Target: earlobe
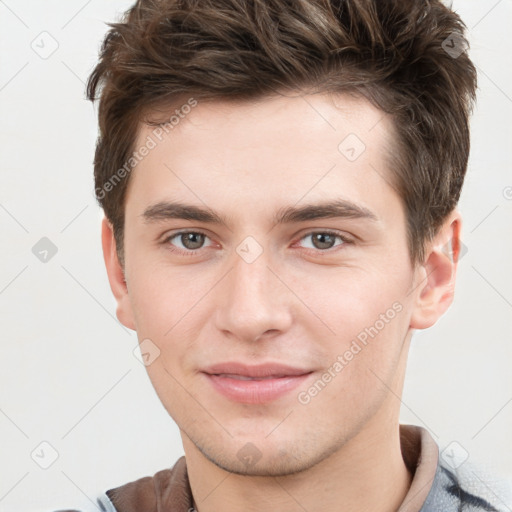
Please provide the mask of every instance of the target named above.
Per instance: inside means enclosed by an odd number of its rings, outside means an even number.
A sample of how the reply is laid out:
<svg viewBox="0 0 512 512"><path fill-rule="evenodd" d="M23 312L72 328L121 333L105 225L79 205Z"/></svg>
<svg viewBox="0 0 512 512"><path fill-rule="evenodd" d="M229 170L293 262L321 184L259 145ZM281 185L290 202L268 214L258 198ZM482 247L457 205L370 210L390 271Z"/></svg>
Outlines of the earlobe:
<svg viewBox="0 0 512 512"><path fill-rule="evenodd" d="M428 243L425 261L417 270L415 284L415 306L411 318L410 328L423 329L433 326L446 311L453 301L456 271L461 247L460 235L462 221L460 213L455 210L447 219L432 242Z"/></svg>
<svg viewBox="0 0 512 512"><path fill-rule="evenodd" d="M123 325L133 330L136 330L133 318L133 314L124 273L117 256L116 245L112 227L107 218L104 217L102 221L101 233L103 253L104 260L109 281L112 292L117 302L116 316Z"/></svg>

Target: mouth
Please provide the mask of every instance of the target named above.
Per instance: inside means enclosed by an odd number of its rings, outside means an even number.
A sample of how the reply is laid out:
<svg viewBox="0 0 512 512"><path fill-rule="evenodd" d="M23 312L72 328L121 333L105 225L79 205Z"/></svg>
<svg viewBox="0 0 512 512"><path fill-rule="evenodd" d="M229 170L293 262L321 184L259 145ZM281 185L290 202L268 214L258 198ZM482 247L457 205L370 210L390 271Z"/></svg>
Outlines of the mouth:
<svg viewBox="0 0 512 512"><path fill-rule="evenodd" d="M265 377L251 377L246 375L230 374L213 374L214 376L221 377L229 378L239 380L265 380L281 378L287 377L290 375L273 375Z"/></svg>
<svg viewBox="0 0 512 512"><path fill-rule="evenodd" d="M312 370L297 368L273 363L251 366L232 362L212 366L202 372L215 391L232 401L249 404L261 404L271 402L283 397L310 377L313 372Z"/></svg>

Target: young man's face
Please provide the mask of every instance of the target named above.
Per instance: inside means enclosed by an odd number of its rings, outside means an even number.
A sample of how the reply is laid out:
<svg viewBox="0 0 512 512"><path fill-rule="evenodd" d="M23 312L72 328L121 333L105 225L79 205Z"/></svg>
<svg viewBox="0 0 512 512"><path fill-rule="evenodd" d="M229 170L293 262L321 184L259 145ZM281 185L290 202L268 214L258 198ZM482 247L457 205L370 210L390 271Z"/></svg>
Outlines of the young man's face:
<svg viewBox="0 0 512 512"><path fill-rule="evenodd" d="M386 152L393 133L390 119L365 101L338 95L335 104L326 94L301 97L277 97L249 103L199 103L160 142L150 126L140 131L136 148L146 145L148 135L158 143L132 172L126 198L125 230L126 288L116 278L113 264L106 266L118 300L118 316L125 325L136 330L152 361L146 368L159 397L183 433L185 449L197 449L211 461L230 471L256 475L289 473L309 468L341 449L348 451L358 441L368 447L366 455L396 428L407 350L412 328L429 326L440 311L423 315L420 305L428 271L424 266L412 267L407 246L405 213L398 194L390 185L391 170L386 167ZM178 203L213 212L226 224L161 216L159 221L143 214L159 203ZM346 204L335 217L309 218L287 216L275 223L286 210L337 202ZM114 259L107 223L103 226L107 261ZM263 369L265 380L255 366L281 364L288 368ZM212 367L237 362L241 367ZM253 371L260 379L244 377Z"/></svg>

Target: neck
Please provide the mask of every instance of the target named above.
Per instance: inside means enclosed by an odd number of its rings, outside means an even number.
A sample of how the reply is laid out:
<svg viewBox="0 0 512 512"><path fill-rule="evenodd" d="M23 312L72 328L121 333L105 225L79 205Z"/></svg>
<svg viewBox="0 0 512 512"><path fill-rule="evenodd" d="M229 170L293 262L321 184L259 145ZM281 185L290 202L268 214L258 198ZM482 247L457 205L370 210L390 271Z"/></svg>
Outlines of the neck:
<svg viewBox="0 0 512 512"><path fill-rule="evenodd" d="M252 512L262 512L268 510L278 510L282 512L295 512L299 511L346 512L356 511L391 512L399 508L411 484L411 476L404 463L401 453L398 422L390 422L389 416L381 419L391 426L384 430L381 423L378 429L372 429L370 424L340 449L321 462L305 471L280 477L267 476L244 476L231 473L220 468L204 457L185 435L183 439L186 456L189 479L197 512L237 512L241 510Z"/></svg>

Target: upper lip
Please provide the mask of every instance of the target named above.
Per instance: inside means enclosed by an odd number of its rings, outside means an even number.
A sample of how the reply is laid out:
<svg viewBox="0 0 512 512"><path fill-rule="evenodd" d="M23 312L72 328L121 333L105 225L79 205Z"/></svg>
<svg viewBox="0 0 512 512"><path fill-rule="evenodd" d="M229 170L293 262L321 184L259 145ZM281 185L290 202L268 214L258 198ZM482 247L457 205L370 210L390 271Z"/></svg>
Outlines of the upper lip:
<svg viewBox="0 0 512 512"><path fill-rule="evenodd" d="M269 363L254 365L248 365L237 362L226 362L222 363L216 364L204 369L203 372L213 375L216 374L227 374L251 377L270 377L297 376L312 372L312 370L297 368L277 363Z"/></svg>

